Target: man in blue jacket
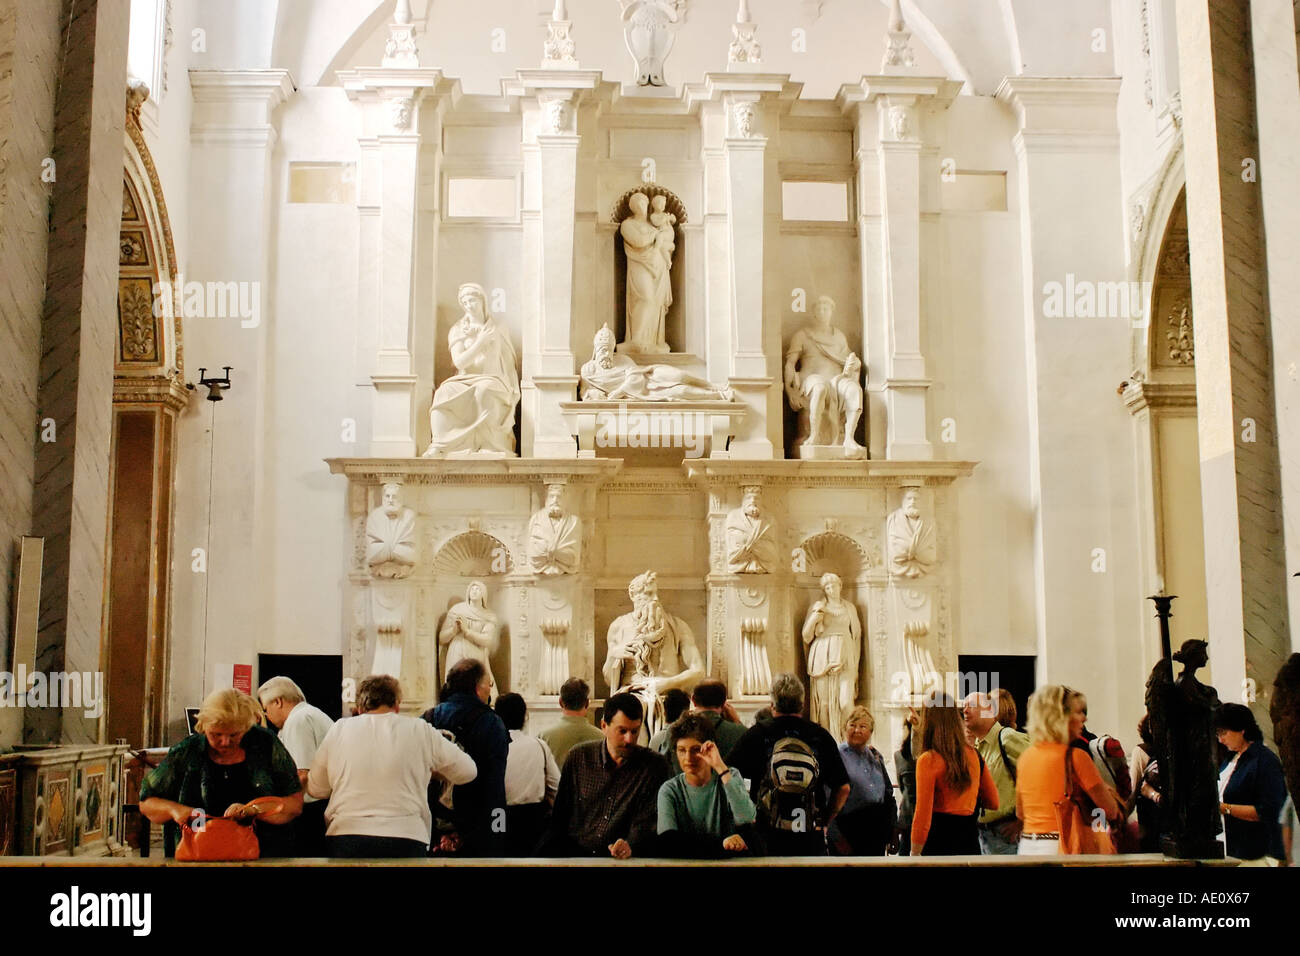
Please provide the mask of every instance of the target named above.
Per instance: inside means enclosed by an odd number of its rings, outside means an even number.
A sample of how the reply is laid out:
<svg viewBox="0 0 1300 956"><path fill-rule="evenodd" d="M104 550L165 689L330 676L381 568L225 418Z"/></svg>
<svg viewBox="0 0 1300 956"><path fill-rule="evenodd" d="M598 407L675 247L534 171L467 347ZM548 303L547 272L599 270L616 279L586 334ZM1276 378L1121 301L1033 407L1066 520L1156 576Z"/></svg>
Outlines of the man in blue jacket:
<svg viewBox="0 0 1300 956"><path fill-rule="evenodd" d="M492 685L490 676L480 661L464 657L447 674L443 701L422 716L436 728L450 731L479 769L475 781L454 787L452 815L466 855L482 857L504 856L506 808L505 776L509 749L509 735L502 721L488 706Z"/></svg>

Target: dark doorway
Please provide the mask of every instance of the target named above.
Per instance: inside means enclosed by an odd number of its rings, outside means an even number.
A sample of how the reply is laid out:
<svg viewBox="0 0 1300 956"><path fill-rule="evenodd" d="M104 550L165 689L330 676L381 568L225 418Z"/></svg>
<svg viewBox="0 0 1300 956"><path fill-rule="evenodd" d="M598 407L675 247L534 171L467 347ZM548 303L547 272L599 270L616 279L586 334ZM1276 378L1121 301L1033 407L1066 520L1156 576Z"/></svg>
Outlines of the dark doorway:
<svg viewBox="0 0 1300 956"><path fill-rule="evenodd" d="M1015 701L1017 710L1017 729L1023 729L1025 725L1028 698L1036 688L1035 677L1036 657L1031 655L959 655L959 670L964 674L976 676L967 680L970 689L991 692L997 688L1003 688L1010 692Z"/></svg>
<svg viewBox="0 0 1300 956"><path fill-rule="evenodd" d="M319 708L335 721L342 717L342 655L309 655L259 654L257 687L274 676L287 676L299 685L308 702Z"/></svg>

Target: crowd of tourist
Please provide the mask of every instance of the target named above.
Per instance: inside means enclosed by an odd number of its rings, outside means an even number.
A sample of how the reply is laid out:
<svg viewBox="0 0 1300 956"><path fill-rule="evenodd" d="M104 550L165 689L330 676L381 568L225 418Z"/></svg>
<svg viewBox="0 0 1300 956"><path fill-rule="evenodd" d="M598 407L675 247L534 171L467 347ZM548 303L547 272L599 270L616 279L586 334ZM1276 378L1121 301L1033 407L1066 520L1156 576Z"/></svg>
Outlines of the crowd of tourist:
<svg viewBox="0 0 1300 956"><path fill-rule="evenodd" d="M213 816L253 823L264 856L392 858L445 854L481 857L735 858L745 856L916 856L1160 852L1162 791L1159 759L1146 716L1130 760L1116 738L1088 731L1086 696L1062 684L1040 687L1029 699L1025 732L1010 693L975 693L960 702L939 693L908 713L892 779L884 757L871 743L876 721L867 707L853 707L840 730L844 743L806 717L805 687L795 674L776 675L769 705L746 727L717 679L664 699L667 724L643 746L644 703L632 693L613 694L592 722L589 686L577 677L564 682L559 695L560 717L539 735L526 734L527 705L519 694L505 693L491 706L492 677L479 661L464 658L449 671L437 705L419 719L401 714L401 688L392 676L368 676L357 688L354 715L335 722L309 703L293 680L277 676L259 687L257 700L230 688L211 693L200 708L196 733L175 745L142 782L140 809L150 820L180 828ZM1217 736L1225 751L1218 785L1226 854L1248 863L1294 865L1296 814L1281 771L1248 707L1229 703L1217 709ZM1085 825L1078 832L1067 818L1076 811Z"/></svg>

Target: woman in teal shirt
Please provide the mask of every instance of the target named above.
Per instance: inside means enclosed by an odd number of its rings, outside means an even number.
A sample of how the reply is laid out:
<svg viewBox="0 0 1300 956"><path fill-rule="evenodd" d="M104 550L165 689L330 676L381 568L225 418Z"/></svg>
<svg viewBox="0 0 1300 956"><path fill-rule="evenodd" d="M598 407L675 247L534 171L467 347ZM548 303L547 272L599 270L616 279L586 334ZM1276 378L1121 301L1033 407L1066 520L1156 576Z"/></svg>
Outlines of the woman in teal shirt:
<svg viewBox="0 0 1300 956"><path fill-rule="evenodd" d="M740 773L725 764L714 741L713 724L704 717L687 714L670 727L671 745L684 772L664 783L658 794L658 830L661 854L670 857L708 858L761 854L761 841L754 827L756 811Z"/></svg>

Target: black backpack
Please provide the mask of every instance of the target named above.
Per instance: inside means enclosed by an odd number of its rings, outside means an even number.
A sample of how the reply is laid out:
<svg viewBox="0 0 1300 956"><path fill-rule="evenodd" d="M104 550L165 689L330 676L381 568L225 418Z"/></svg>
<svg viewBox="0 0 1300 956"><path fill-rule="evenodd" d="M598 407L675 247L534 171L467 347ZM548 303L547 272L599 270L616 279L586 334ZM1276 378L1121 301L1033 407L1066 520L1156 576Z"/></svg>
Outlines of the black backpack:
<svg viewBox="0 0 1300 956"><path fill-rule="evenodd" d="M759 811L771 829L800 833L811 833L816 824L820 785L820 773L818 761L812 748L798 737L786 736L776 740L769 757L767 772L759 787Z"/></svg>

